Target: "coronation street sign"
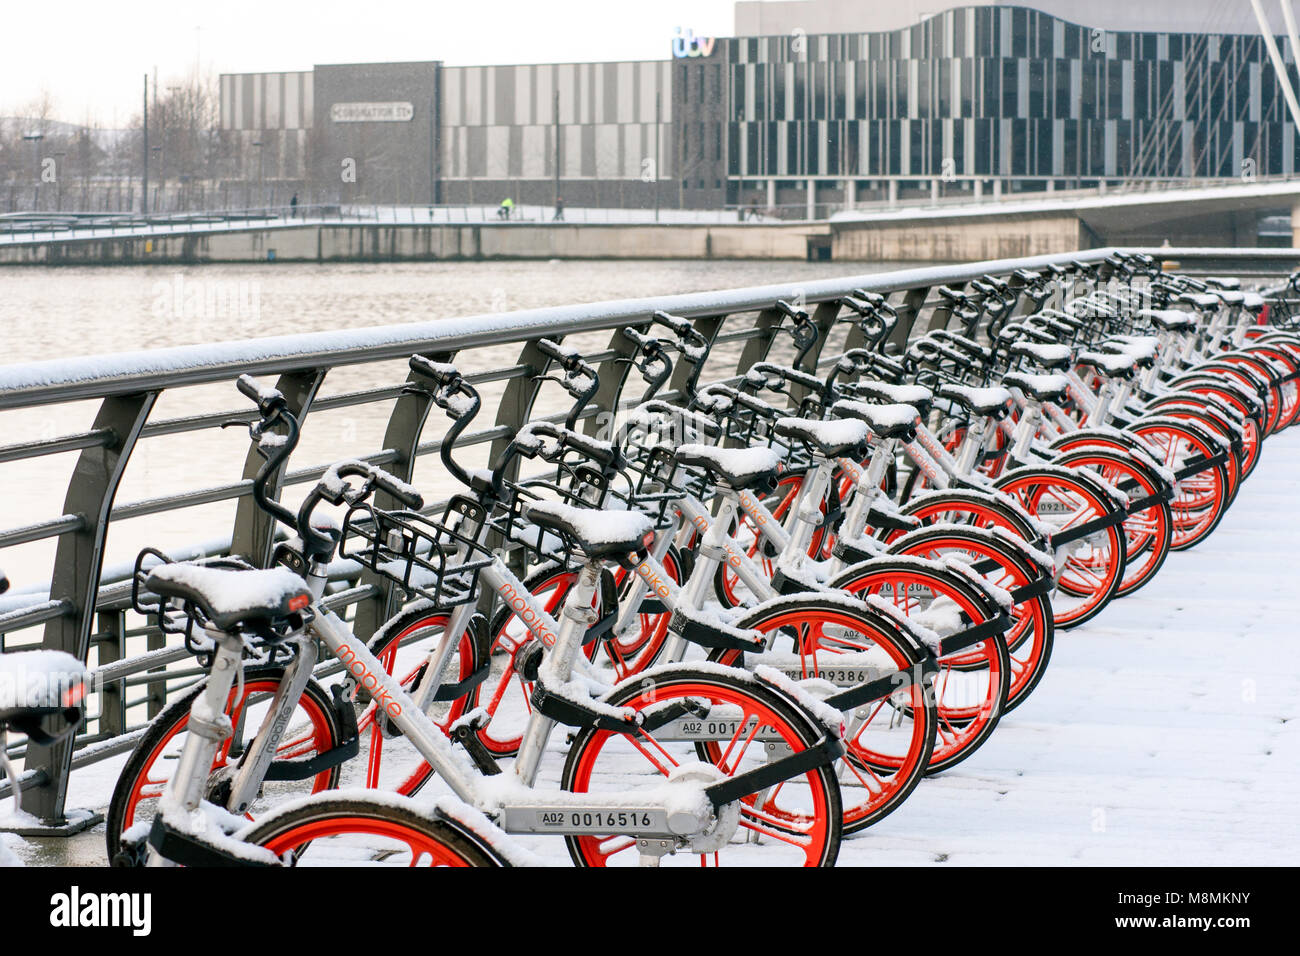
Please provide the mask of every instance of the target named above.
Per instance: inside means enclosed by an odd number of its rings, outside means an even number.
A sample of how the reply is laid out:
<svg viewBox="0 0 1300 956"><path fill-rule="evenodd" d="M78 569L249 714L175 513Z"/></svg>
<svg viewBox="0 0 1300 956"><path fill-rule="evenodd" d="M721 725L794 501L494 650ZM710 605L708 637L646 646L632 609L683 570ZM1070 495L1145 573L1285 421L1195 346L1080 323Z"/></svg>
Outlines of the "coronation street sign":
<svg viewBox="0 0 1300 956"><path fill-rule="evenodd" d="M407 122L413 118L414 108L410 102L385 102L371 103L357 102L355 103L336 103L331 106L330 113L331 120L336 123L355 122Z"/></svg>

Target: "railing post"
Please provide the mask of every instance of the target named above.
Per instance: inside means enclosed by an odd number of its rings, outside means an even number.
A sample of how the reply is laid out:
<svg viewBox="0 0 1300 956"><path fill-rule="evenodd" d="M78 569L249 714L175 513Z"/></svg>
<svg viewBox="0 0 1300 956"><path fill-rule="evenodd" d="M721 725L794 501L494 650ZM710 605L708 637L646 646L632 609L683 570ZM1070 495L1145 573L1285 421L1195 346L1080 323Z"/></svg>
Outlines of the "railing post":
<svg viewBox="0 0 1300 956"><path fill-rule="evenodd" d="M918 328L918 321L929 295L930 287L926 286L906 290L903 300L897 307L899 315L895 330L889 335L888 344L897 346L898 351L904 351L913 334Z"/></svg>
<svg viewBox="0 0 1300 956"><path fill-rule="evenodd" d="M264 568L269 564L278 527L277 521L257 506L251 495L244 495L238 501L235 521L232 531L231 554L244 556L254 567ZM308 370L282 374L274 386L285 396L289 410L302 424L325 376L325 370ZM252 480L265 462L256 445L250 443L242 475L244 480ZM275 499L279 497L284 467L267 482L267 494Z"/></svg>
<svg viewBox="0 0 1300 956"><path fill-rule="evenodd" d="M125 610L115 609L97 613L98 626L95 642L97 650L97 666L102 668L106 664L123 660L125 650ZM101 716L98 729L100 733L115 736L124 734L126 726L125 685L123 678L100 687Z"/></svg>
<svg viewBox="0 0 1300 956"><path fill-rule="evenodd" d="M422 391L413 391L398 396L385 431L383 449L395 451L397 457L384 468L403 481L412 482L417 450L422 432L433 404L428 394ZM365 569L359 580L360 585L374 585L380 593L357 603L354 614L353 632L360 641L368 641L377 629L395 613L393 582ZM378 509L392 509L400 507L390 494L381 490L374 495L373 504ZM454 357L454 352L427 353L426 357L436 362L450 362ZM413 370L407 376L407 383L422 384L423 380Z"/></svg>
<svg viewBox="0 0 1300 956"><path fill-rule="evenodd" d="M111 508L130 455L157 397L157 391L105 398L92 427L111 431L114 437L110 444L83 449L68 486L63 513L83 516L83 526L59 539L51 585L50 599L69 601L72 613L46 623L43 645L46 649L64 651L84 662L87 657ZM64 807L73 751L73 739L68 737L53 745L29 745L24 768L44 770L44 782L23 792L23 809L41 820L50 835L69 835L101 821L102 816L82 810L69 820Z"/></svg>
<svg viewBox="0 0 1300 956"><path fill-rule="evenodd" d="M753 365L766 359L774 341L777 330L783 320L783 313L775 309L766 309L760 311L755 321L755 327L760 334L746 340L737 364L736 375L741 376Z"/></svg>

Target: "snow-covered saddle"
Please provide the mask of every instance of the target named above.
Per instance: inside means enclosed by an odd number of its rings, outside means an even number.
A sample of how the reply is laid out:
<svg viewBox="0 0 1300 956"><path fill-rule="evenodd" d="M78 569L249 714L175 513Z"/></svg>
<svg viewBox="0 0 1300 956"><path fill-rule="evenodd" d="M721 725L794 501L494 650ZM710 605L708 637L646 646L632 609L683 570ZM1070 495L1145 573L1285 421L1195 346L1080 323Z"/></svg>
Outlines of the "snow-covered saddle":
<svg viewBox="0 0 1300 956"><path fill-rule="evenodd" d="M279 567L263 570L233 570L178 562L161 565L152 569L145 583L147 589L160 597L178 599L196 605L216 628L227 631L234 630L241 625L265 623L280 620L306 607L311 601L310 592L302 578L287 568Z"/></svg>

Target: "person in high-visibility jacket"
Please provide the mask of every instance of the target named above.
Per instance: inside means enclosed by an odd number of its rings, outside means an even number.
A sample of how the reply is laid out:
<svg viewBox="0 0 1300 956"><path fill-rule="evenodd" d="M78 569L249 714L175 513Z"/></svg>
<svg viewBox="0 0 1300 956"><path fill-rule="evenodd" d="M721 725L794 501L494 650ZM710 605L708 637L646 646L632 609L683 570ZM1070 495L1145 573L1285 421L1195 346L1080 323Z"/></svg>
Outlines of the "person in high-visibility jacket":
<svg viewBox="0 0 1300 956"><path fill-rule="evenodd" d="M498 216L502 219L510 220L514 204L512 199L508 197L501 202Z"/></svg>

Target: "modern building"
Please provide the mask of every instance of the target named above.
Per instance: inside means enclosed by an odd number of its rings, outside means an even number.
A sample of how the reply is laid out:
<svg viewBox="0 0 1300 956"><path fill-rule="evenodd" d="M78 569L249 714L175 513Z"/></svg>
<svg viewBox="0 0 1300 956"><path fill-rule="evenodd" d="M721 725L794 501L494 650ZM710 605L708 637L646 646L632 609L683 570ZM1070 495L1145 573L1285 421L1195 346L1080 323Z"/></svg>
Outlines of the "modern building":
<svg viewBox="0 0 1300 956"><path fill-rule="evenodd" d="M1102 0L1083 6L1063 0L1033 0L1031 7L989 2L806 0L737 3L734 38L667 37L662 61L463 67L429 63L319 66L309 73L222 76L222 127L248 140L244 175L302 181L314 196L382 202L552 202L558 194L570 205L825 207L902 194L1034 190L1106 182L1282 175L1295 173L1296 132L1249 5L1202 0L1147 4ZM1295 84L1294 52L1278 38Z"/></svg>

